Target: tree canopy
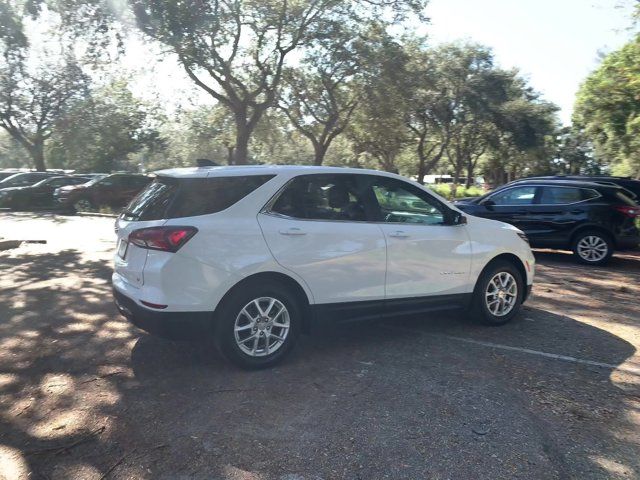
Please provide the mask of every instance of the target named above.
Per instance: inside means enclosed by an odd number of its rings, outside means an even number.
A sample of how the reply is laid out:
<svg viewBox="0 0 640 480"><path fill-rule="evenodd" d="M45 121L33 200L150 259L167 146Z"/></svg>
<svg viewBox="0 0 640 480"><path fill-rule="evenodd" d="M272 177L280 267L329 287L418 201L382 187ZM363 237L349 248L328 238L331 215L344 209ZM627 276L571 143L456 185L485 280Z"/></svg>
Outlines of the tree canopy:
<svg viewBox="0 0 640 480"><path fill-rule="evenodd" d="M574 122L593 143L596 157L603 161L620 167L625 173L640 176L640 34L620 49L607 55L598 69L586 79L577 96Z"/></svg>

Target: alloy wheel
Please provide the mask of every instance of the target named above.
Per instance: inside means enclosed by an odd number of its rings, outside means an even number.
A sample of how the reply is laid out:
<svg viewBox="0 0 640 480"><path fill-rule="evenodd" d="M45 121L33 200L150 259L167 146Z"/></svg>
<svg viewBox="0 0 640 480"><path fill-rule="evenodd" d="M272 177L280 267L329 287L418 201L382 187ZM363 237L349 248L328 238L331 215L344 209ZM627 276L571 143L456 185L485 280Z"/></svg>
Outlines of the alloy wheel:
<svg viewBox="0 0 640 480"><path fill-rule="evenodd" d="M284 304L274 297L259 297L246 304L237 316L234 325L234 332L236 344L244 354L254 357L263 357L271 354L280 349L286 340L290 330L290 315Z"/></svg>
<svg viewBox="0 0 640 480"><path fill-rule="evenodd" d="M577 252L580 258L588 262L599 262L607 256L609 248L607 242L602 237L595 235L588 235L581 239L577 244Z"/></svg>
<svg viewBox="0 0 640 480"><path fill-rule="evenodd" d="M85 199L82 199L77 201L74 205L75 209L78 211L85 211L83 212L91 211L93 208L91 202Z"/></svg>
<svg viewBox="0 0 640 480"><path fill-rule="evenodd" d="M518 295L518 285L516 280L511 273L502 271L496 274L488 283L485 293L485 300L487 308L491 314L498 317L502 317L510 313L517 303Z"/></svg>

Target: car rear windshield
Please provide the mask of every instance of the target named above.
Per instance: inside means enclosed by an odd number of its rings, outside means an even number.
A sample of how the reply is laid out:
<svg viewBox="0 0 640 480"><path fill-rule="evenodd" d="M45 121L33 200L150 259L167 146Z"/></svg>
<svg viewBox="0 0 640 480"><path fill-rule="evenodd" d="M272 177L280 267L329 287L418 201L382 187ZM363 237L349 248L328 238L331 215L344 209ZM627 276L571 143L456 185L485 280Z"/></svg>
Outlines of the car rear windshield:
<svg viewBox="0 0 640 480"><path fill-rule="evenodd" d="M128 220L154 220L187 217L210 214L224 210L237 202L271 179L275 175L256 175L254 176L243 176L192 178L158 177L135 198L123 213L123 219Z"/></svg>

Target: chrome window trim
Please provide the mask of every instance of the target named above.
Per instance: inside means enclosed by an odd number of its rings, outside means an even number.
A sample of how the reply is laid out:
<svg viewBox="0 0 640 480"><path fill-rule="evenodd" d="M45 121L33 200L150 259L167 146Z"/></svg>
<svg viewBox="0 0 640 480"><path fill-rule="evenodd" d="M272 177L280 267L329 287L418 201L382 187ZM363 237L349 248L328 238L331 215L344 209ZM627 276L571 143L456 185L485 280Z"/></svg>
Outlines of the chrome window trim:
<svg viewBox="0 0 640 480"><path fill-rule="evenodd" d="M498 207L518 207L541 206L564 206L575 205L600 198L603 196L598 191L592 188L575 186L544 184L543 184L538 185L515 185L490 195L486 200L490 200L495 195L499 193L517 188L533 187L536 188L540 187L569 188L591 191L597 193L594 197L576 202L551 204L534 203L528 204L494 204ZM484 201L483 202L478 205L482 205Z"/></svg>

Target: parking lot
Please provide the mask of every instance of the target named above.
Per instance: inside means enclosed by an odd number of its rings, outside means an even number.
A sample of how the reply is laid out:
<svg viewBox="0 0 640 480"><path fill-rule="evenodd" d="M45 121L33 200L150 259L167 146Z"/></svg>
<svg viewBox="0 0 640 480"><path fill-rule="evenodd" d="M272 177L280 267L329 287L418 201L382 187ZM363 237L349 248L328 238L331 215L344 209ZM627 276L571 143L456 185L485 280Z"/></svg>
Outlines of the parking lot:
<svg viewBox="0 0 640 480"><path fill-rule="evenodd" d="M290 358L275 369L247 372L226 364L205 344L174 343L145 335L117 314L110 292L111 258L115 238L112 218L0 213L0 237L48 241L44 244L28 243L0 252L0 478L87 479L116 478L296 480L341 479L388 479L640 478L640 252L617 255L608 267L586 269L565 253L537 252L538 274L532 297L517 320L499 329L472 325L463 315L435 314L428 318L406 318L332 328L315 337L304 337Z"/></svg>

